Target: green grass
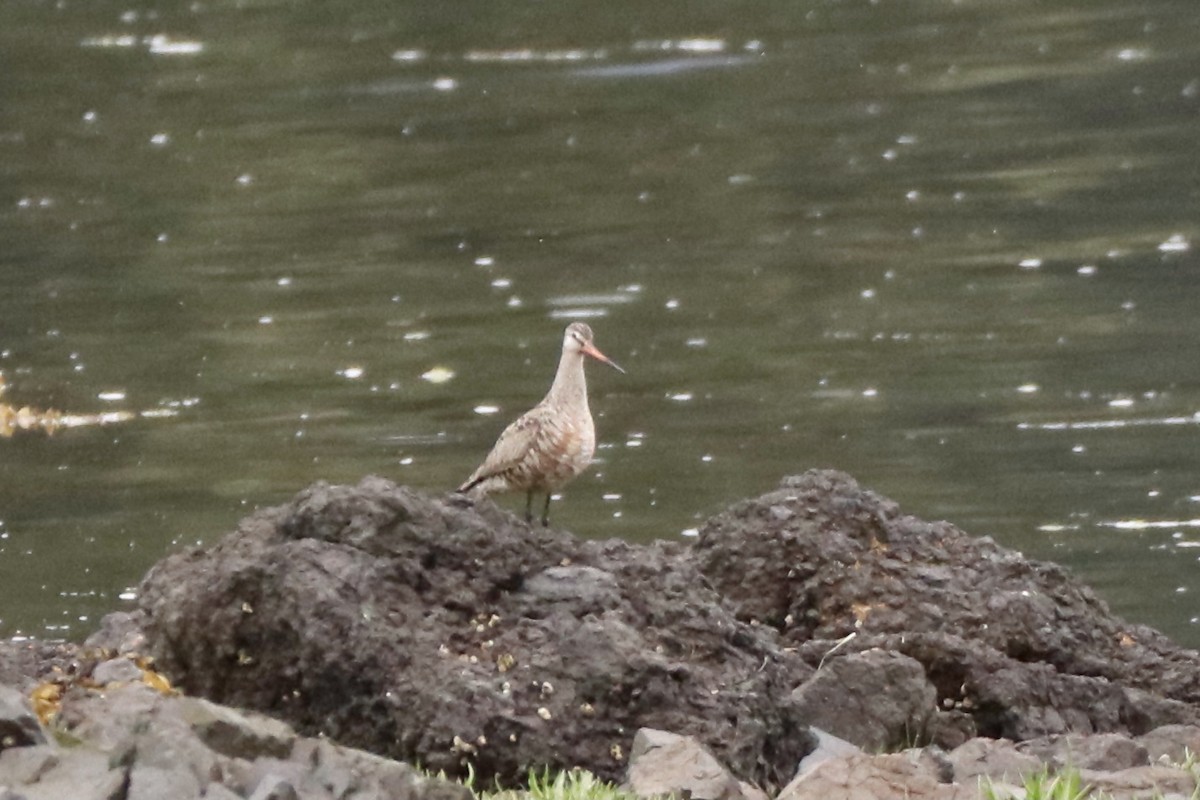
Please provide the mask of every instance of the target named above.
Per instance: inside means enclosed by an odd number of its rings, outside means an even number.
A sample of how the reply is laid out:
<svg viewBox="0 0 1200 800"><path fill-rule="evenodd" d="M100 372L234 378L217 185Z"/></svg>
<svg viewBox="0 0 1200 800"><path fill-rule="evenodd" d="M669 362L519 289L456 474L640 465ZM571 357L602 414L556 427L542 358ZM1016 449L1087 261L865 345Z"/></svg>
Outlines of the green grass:
<svg viewBox="0 0 1200 800"><path fill-rule="evenodd" d="M539 775L535 770L530 772L528 784L528 796L534 800L637 800L637 796L630 792L623 791L615 785L604 782L588 771L579 768L564 772L560 772L552 777L547 769ZM480 800L491 800L485 797Z"/></svg>
<svg viewBox="0 0 1200 800"><path fill-rule="evenodd" d="M549 769L529 771L527 789L501 789L483 790L478 787L473 772L462 782L478 800L639 800L638 796L603 781L590 772L578 768L552 774ZM980 800L1111 800L1112 794L1099 791L1084 783L1078 770L1066 769L1056 773L1044 769L1025 776L1016 792L1003 784L997 785L987 778L980 780ZM1171 765L1178 768L1195 771L1199 765L1194 755L1188 753L1184 763ZM1200 800L1200 786L1190 796L1190 800Z"/></svg>
<svg viewBox="0 0 1200 800"><path fill-rule="evenodd" d="M1092 792L1090 786L1083 785L1079 771L1069 770L1053 775L1046 769L1025 777L1023 782L1024 800L1103 800L1107 795ZM1015 795L997 786L989 779L981 782L981 795L984 800L1016 800Z"/></svg>
<svg viewBox="0 0 1200 800"><path fill-rule="evenodd" d="M1089 785L1084 784L1078 770L1068 769L1053 775L1047 768L1024 777L1020 794L1015 794L1003 787L998 787L989 779L981 780L980 791L981 800L1045 800L1111 800L1112 794L1095 790ZM1195 772L1196 759L1192 754L1188 753L1184 764L1176 764L1171 766ZM1200 785L1190 794L1190 800L1200 800ZM1157 798L1162 796L1157 791L1153 796Z"/></svg>
<svg viewBox="0 0 1200 800"><path fill-rule="evenodd" d="M638 796L603 781L589 771L577 768L552 774L548 768L541 771L531 770L527 776L528 789L506 789L498 787L490 790L479 788L473 770L468 767L469 773L466 779L460 782L479 800L641 800ZM453 781L442 774L430 776Z"/></svg>

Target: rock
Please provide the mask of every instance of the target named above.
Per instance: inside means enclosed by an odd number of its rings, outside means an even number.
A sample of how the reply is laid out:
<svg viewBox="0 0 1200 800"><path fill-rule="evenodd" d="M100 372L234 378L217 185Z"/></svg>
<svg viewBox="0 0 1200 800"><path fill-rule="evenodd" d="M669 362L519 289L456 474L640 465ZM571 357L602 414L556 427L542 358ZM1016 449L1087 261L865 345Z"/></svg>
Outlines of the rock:
<svg viewBox="0 0 1200 800"><path fill-rule="evenodd" d="M297 791L290 781L283 777L275 774L267 774L250 795L250 800L298 800L299 796Z"/></svg>
<svg viewBox="0 0 1200 800"><path fill-rule="evenodd" d="M74 748L62 752L60 760L33 783L19 784L0 773L0 785L7 784L29 800L109 800L121 796L128 777L126 769L119 764L111 769L108 754L88 749ZM185 796L179 800L192 800Z"/></svg>
<svg viewBox="0 0 1200 800"><path fill-rule="evenodd" d="M116 796L130 800L207 800L252 797L327 800L345 798L391 800L471 800L464 786L422 776L409 766L319 740L299 738L285 723L218 706L204 700L160 694L139 682L109 685L99 692L76 684L65 693L55 730L71 746L41 745L13 748L0 752L0 785L31 800L110 800Z"/></svg>
<svg viewBox="0 0 1200 800"><path fill-rule="evenodd" d="M1115 618L1095 593L1054 564L1032 561L985 538L971 537L946 522L927 522L902 514L896 503L864 489L843 473L816 470L784 480L778 490L735 505L701 526L692 559L718 592L735 605L740 619L775 627L804 660L815 667L834 644L853 634L842 654L877 648L899 652L920 662L937 695L938 710L926 726L950 746L967 734L1023 739L1058 733L1104 731L1138 735L1165 723L1200 723L1200 654L1179 648L1156 631ZM971 715L974 730L962 725L962 714Z"/></svg>
<svg viewBox="0 0 1200 800"><path fill-rule="evenodd" d="M1161 765L1135 767L1113 772L1105 772L1090 770L1080 770L1081 781L1097 792L1102 792L1116 800L1157 799L1172 795L1188 798L1193 797L1197 787L1196 777L1191 771Z"/></svg>
<svg viewBox="0 0 1200 800"><path fill-rule="evenodd" d="M1090 736L1076 735L1051 736L1022 742L1015 747L1020 752L1033 755L1053 770L1058 771L1067 768L1108 771L1113 771L1149 765L1148 753L1145 747L1129 738L1118 734L1099 734Z"/></svg>
<svg viewBox="0 0 1200 800"><path fill-rule="evenodd" d="M27 703L25 696L12 687L0 686L0 752L16 747L23 747L46 743L46 738L40 724Z"/></svg>
<svg viewBox="0 0 1200 800"><path fill-rule="evenodd" d="M1148 757L1153 764L1164 760L1173 764L1183 764L1190 758L1200 753L1200 726L1184 725L1170 725L1157 728L1137 738L1138 743L1146 748Z"/></svg>
<svg viewBox="0 0 1200 800"><path fill-rule="evenodd" d="M0 641L0 685L12 687L22 694L28 694L47 676L57 671L68 672L80 649L76 645L69 643L52 643L36 641Z"/></svg>
<svg viewBox="0 0 1200 800"><path fill-rule="evenodd" d="M101 684L138 681L142 680L142 669L128 659L123 657L107 660L97 665L93 671L92 676L93 680Z"/></svg>
<svg viewBox="0 0 1200 800"><path fill-rule="evenodd" d="M916 660L893 651L871 650L829 659L811 678L795 690L792 695L806 721L867 750L880 751L913 744L924 739L927 722L936 713L936 691L926 678L923 666Z"/></svg>
<svg viewBox="0 0 1200 800"><path fill-rule="evenodd" d="M525 583L523 592L528 602L519 611L524 614L542 615L552 608L580 617L590 613L601 613L606 610L615 609L620 605L620 592L614 575L610 572L587 566L553 566L531 576Z"/></svg>
<svg viewBox="0 0 1200 800"><path fill-rule="evenodd" d="M927 719L925 730L925 737L931 743L939 746L948 751L956 748L977 736L977 729L974 719L969 713L953 709L945 711L940 711Z"/></svg>
<svg viewBox="0 0 1200 800"><path fill-rule="evenodd" d="M565 769L581 763L607 781L621 780L636 729L649 726L693 736L740 779L776 788L787 781L812 742L789 692L813 670L778 647L776 631L736 620L676 544L585 541L555 530L531 528L488 501L466 507L369 477L355 487L314 485L283 507L259 512L214 547L171 555L150 571L139 592L148 646L160 669L187 693L283 718L299 730L463 777L471 767L478 781L519 783L531 766Z"/></svg>
<svg viewBox="0 0 1200 800"><path fill-rule="evenodd" d="M184 769L136 765L130 770L128 790L125 800L154 800L195 798L200 796L201 785L194 775Z"/></svg>
<svg viewBox="0 0 1200 800"><path fill-rule="evenodd" d="M87 637L84 644L85 648L109 651L117 655L125 656L142 652L145 644L145 638L141 628L143 620L139 613L119 611L110 613L102 617L99 628Z"/></svg>
<svg viewBox="0 0 1200 800"><path fill-rule="evenodd" d="M823 762L797 776L778 796L778 800L886 800L901 798L940 800L979 800L979 790L976 785L944 784L939 782L935 771L916 752L879 755L855 754Z"/></svg>
<svg viewBox="0 0 1200 800"><path fill-rule="evenodd" d="M958 783L969 783L984 778L1018 785L1024 777L1040 771L1044 765L1037 756L1019 751L1012 741L974 738L948 753L948 757L953 769L953 780Z"/></svg>
<svg viewBox="0 0 1200 800"><path fill-rule="evenodd" d="M47 744L9 748L0 752L0 785L8 784L19 785L35 782L59 764L60 760L55 747Z"/></svg>
<svg viewBox="0 0 1200 800"><path fill-rule="evenodd" d="M669 732L643 728L636 733L631 750L626 784L631 791L639 796L649 798L671 795L699 800L743 800L742 788L724 767L692 737L680 736Z"/></svg>
<svg viewBox="0 0 1200 800"><path fill-rule="evenodd" d="M948 784L954 782L954 767L948 756L947 752L938 746L930 745L922 748L911 748L901 752L908 755L912 758L930 774L934 775L938 782Z"/></svg>
<svg viewBox="0 0 1200 800"><path fill-rule="evenodd" d="M765 791L755 785L742 781L738 781L739 790L742 800L771 800Z"/></svg>
<svg viewBox="0 0 1200 800"><path fill-rule="evenodd" d="M236 793L219 783L213 783L207 784L202 795L202 800L245 800L242 796Z"/></svg>
<svg viewBox="0 0 1200 800"><path fill-rule="evenodd" d="M291 727L282 722L259 714L245 713L198 698L184 698L179 699L178 708L181 716L204 744L213 751L234 758L252 759L260 757L287 758L298 736Z"/></svg>
<svg viewBox="0 0 1200 800"><path fill-rule="evenodd" d="M801 774L810 770L822 762L838 758L843 758L863 752L860 747L814 726L809 729L816 739L816 747L799 763L796 775Z"/></svg>

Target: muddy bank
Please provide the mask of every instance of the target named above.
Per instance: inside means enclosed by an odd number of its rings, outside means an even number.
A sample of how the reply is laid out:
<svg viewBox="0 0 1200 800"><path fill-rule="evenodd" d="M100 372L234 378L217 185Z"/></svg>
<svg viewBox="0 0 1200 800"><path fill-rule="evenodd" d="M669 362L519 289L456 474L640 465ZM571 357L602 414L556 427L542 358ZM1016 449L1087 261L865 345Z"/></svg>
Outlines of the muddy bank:
<svg viewBox="0 0 1200 800"><path fill-rule="evenodd" d="M1037 562L949 525L917 519L838 472L816 471L785 479L772 493L737 504L703 524L697 544L583 541L563 531L534 529L487 501L475 507L368 477L356 487L313 485L287 504L249 517L217 544L168 556L145 577L136 613L111 618L93 644L144 650L186 695L270 714L298 732L460 776L470 768L482 780L518 781L530 766L584 767L611 781L626 780L637 731L648 729L689 737L738 781L778 793L829 733L870 752L922 745L930 753L953 753L975 741L1033 742L1071 735L1115 734L1132 740L1172 724L1180 739L1200 721L1200 657L1152 630L1114 617L1096 595L1056 565ZM16 683L63 654L46 653L19 666L0 649L0 683ZM954 787L954 771L938 768L921 778Z"/></svg>

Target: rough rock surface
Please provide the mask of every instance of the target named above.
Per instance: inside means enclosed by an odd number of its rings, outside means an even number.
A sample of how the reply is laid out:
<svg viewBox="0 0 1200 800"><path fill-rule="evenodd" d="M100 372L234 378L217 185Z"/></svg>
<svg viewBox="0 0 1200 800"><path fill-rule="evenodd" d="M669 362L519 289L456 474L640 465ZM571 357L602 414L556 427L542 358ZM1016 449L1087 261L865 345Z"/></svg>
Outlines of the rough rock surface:
<svg viewBox="0 0 1200 800"><path fill-rule="evenodd" d="M965 782L979 778L1018 785L1022 776L1037 773L1044 765L1036 755L1019 751L1014 743L1007 740L998 740L975 738L954 749L948 756L956 782Z"/></svg>
<svg viewBox="0 0 1200 800"><path fill-rule="evenodd" d="M1019 743L1016 749L1020 752L1033 755L1039 760L1057 770L1067 768L1112 771L1147 765L1149 761L1148 751L1143 745L1126 736L1111 733L1086 736L1076 734L1048 736Z"/></svg>
<svg viewBox="0 0 1200 800"><path fill-rule="evenodd" d="M779 795L778 800L884 800L903 798L934 800L978 800L978 786L942 782L936 770L915 751L880 755L856 754L822 762L796 777Z"/></svg>
<svg viewBox="0 0 1200 800"><path fill-rule="evenodd" d="M840 654L879 648L902 653L920 662L936 691L939 709L960 713L952 719L932 717L929 731L956 741L973 734L1019 740L1056 733L1106 731L1139 734L1163 724L1200 722L1200 654L1178 647L1154 630L1115 618L1095 594L1057 565L1029 560L984 538L971 537L947 522L929 522L902 514L896 503L862 488L849 476L827 470L784 479L778 490L734 506L703 525L692 557L716 590L735 605L739 618L773 627L814 666L842 639L853 634Z"/></svg>
<svg viewBox="0 0 1200 800"><path fill-rule="evenodd" d="M21 747L45 743L46 738L41 726L20 692L12 687L0 685L0 752L12 747Z"/></svg>
<svg viewBox="0 0 1200 800"><path fill-rule="evenodd" d="M817 765L825 761L845 757L863 752L861 748L843 739L814 726L810 728L816 739L816 748L802 759L797 768L797 776L812 769Z"/></svg>
<svg viewBox="0 0 1200 800"><path fill-rule="evenodd" d="M1112 768L1088 768L1076 763L1068 766L1077 772L1082 785L1108 793L1113 800L1149 800L1192 797L1197 785L1196 772L1182 764L1150 764L1138 755L1138 744L1112 736L1059 738L1045 738L1031 749L1041 756L1019 751L1010 741L977 738L946 754L935 746L895 753L874 755L847 751L801 772L779 795L779 800L828 800L832 798L859 800L892 800L903 797L936 800L979 800L981 786L992 786L997 797L1022 797L1024 777L1036 774L1062 775L1063 754L1073 746L1087 746L1094 737L1093 754L1106 753L1113 756ZM1174 726L1147 734L1150 741L1186 740L1200 731Z"/></svg>
<svg viewBox="0 0 1200 800"><path fill-rule="evenodd" d="M893 651L870 650L831 660L792 693L808 723L870 751L894 750L914 744L924 737L930 719L936 712L936 691L926 678L922 665L914 659Z"/></svg>
<svg viewBox="0 0 1200 800"><path fill-rule="evenodd" d="M969 796L982 776L1011 781L1033 768L1071 766L1123 798L1192 790L1195 776L1158 758L1181 762L1200 740L1200 654L1177 647L1152 630L1116 619L1093 593L1054 565L1035 562L949 525L916 520L839 472L815 471L785 480L780 489L737 505L704 524L696 546L581 541L561 532L532 529L487 501L476 507L369 478L356 487L313 486L285 506L257 513L218 544L168 557L146 576L137 612L110 617L89 643L105 654L82 661L71 646L0 643L0 680L26 692L51 667L110 680L135 673L112 654L156 654L159 668L189 693L284 718L302 732L462 775L469 765L483 782L520 780L528 768L582 766L611 781L624 777L636 730L649 727L691 738L734 778L773 790L788 783L803 757L828 740L785 793L791 798L843 796ZM191 778L169 771L150 743L134 751L113 749L132 720L113 708L79 703L62 717L99 747L105 758L82 755L73 770L107 781L113 753L150 754L119 774L129 798L209 787L207 797L324 797L303 765L318 762L281 723L243 725L240 712L184 703L177 715L193 742L174 753ZM27 783L60 773L61 751L32 740L0 752L0 764ZM869 755L866 749L934 743L904 754ZM851 743L837 744L809 725L832 731Z"/></svg>
<svg viewBox="0 0 1200 800"><path fill-rule="evenodd" d="M24 693L32 689L42 677L56 669L67 670L78 654L78 647L70 643L23 640L25 641L0 641L0 684L14 688Z"/></svg>
<svg viewBox="0 0 1200 800"><path fill-rule="evenodd" d="M202 699L165 695L137 682L98 689L69 688L52 727L53 736L37 744L12 746L0 750L0 791L25 800L177 800L286 797L310 800L469 800L471 794L461 786L423 777L409 766L324 741L302 738L280 721L219 706Z"/></svg>
<svg viewBox="0 0 1200 800"><path fill-rule="evenodd" d="M356 488L315 484L288 505L251 516L215 547L170 556L150 571L140 591L147 640L161 667L186 692L271 713L312 734L463 776L469 763L481 780L519 781L530 767L584 765L607 780L621 779L636 730L645 726L696 737L738 777L765 786L783 786L813 743L790 693L813 669L781 650L774 630L736 620L677 545L584 541L561 532L532 529L486 500L476 509L367 477Z"/></svg>
<svg viewBox="0 0 1200 800"><path fill-rule="evenodd" d="M738 782L718 760L693 738L651 729L641 729L635 736L630 755L626 783L630 790L642 797L686 797L695 800L757 800L758 793Z"/></svg>

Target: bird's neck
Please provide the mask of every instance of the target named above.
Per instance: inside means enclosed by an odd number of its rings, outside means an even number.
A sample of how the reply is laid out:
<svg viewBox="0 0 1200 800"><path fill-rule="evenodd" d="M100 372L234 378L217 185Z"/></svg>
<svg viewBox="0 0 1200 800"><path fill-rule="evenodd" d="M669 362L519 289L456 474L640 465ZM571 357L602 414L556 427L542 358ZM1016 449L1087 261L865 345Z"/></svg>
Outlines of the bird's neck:
<svg viewBox="0 0 1200 800"><path fill-rule="evenodd" d="M577 408L587 411L588 405L583 355L579 353L564 352L561 357L554 380L547 397L547 401L560 407Z"/></svg>

